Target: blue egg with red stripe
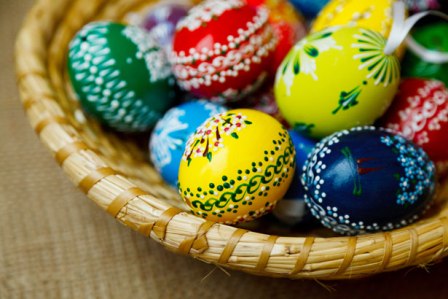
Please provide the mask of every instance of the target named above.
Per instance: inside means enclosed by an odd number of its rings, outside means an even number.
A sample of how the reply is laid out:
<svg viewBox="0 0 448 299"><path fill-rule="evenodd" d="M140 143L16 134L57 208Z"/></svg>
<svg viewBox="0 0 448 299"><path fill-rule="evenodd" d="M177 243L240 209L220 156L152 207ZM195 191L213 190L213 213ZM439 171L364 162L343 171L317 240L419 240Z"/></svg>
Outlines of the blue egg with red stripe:
<svg viewBox="0 0 448 299"><path fill-rule="evenodd" d="M301 135L292 129L288 131L296 151L296 168L294 177L290 187L287 193L282 200L278 202L273 212L277 219L286 224L293 226L308 222L313 219L307 207L304 199L305 191L301 181L301 176L305 162L313 149L316 143L315 141Z"/></svg>
<svg viewBox="0 0 448 299"><path fill-rule="evenodd" d="M417 219L429 208L432 201L435 189L435 167L425 152L419 147L402 137L385 130L372 127L360 127L349 130L338 132L322 140L315 148L305 164L305 170L302 176L302 182L306 191L305 200L312 213L325 226L340 234L351 235L396 229L411 223Z"/></svg>

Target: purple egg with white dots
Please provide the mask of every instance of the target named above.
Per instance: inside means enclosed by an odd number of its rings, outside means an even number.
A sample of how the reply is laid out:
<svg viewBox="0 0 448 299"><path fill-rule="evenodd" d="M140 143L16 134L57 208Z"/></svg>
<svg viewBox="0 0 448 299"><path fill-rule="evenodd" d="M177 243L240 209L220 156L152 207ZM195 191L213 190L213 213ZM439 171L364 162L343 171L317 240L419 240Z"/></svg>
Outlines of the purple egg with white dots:
<svg viewBox="0 0 448 299"><path fill-rule="evenodd" d="M305 200L313 215L326 227L340 234L351 235L391 230L410 224L419 218L431 205L435 190L435 167L433 163L422 149L404 138L383 129L377 129L373 127L359 127L351 130L340 131L326 138L318 143L305 164L305 169L301 179L306 191Z"/></svg>
<svg viewBox="0 0 448 299"><path fill-rule="evenodd" d="M296 169L294 177L290 187L282 200L278 202L273 212L274 216L283 223L292 226L300 225L309 223L313 218L305 202L305 190L301 181L301 176L303 167L307 158L312 151L316 143L315 141L301 135L293 130L288 130L289 134L296 150Z"/></svg>

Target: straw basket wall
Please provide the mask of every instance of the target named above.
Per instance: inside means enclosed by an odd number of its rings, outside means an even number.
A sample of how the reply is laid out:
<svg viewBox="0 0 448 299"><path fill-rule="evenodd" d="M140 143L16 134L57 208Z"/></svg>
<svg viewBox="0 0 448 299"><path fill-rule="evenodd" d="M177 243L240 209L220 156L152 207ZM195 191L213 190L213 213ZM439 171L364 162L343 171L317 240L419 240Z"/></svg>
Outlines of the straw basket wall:
<svg viewBox="0 0 448 299"><path fill-rule="evenodd" d="M82 26L90 21L104 19L121 21L128 12L140 9L149 0L39 0L29 14L18 37L16 47L16 58L17 79L23 105L31 125L67 175L88 197L123 224L154 240L170 250L207 262L260 275L279 277L321 279L349 279L416 265L425 265L439 260L448 254L448 208L444 203L448 195L448 182L441 184L436 205L426 218L413 225L394 231L354 237L323 237L318 234L297 237L269 235L206 221L190 214L175 191L164 185L159 176L147 161L146 155L134 142L105 131L95 123L85 118L70 90L66 67L66 54L69 41Z"/></svg>

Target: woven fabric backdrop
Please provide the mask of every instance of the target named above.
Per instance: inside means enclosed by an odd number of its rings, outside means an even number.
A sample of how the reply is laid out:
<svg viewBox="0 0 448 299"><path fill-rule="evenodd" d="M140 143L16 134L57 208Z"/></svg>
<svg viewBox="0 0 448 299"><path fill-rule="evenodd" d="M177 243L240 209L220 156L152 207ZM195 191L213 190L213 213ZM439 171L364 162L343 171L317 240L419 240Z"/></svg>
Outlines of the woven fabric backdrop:
<svg viewBox="0 0 448 299"><path fill-rule="evenodd" d="M343 282L326 282L325 286L335 289L331 292L315 281L293 281L258 277L232 271L229 276L214 266L168 252L154 242L124 227L98 208L70 183L34 134L28 123L20 104L15 84L13 61L14 40L22 20L34 1L28 0L0 0L0 298L233 298L448 298L448 261L431 267L427 273L422 267L385 274L362 280Z"/></svg>

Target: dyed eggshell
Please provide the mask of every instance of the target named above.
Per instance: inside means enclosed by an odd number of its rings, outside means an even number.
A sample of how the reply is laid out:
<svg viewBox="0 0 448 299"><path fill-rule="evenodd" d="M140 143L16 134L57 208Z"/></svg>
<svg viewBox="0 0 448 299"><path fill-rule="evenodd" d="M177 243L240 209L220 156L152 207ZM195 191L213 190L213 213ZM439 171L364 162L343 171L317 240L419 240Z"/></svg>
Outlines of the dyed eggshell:
<svg viewBox="0 0 448 299"><path fill-rule="evenodd" d="M415 77L440 80L448 86L448 62L442 63L433 62L425 53L429 52L429 54L434 55L434 53L448 57L448 38L447 34L448 30L448 24L444 22L432 24L421 27L414 30L408 42L408 50L405 55L403 62L403 77ZM424 51L419 51L420 48Z"/></svg>
<svg viewBox="0 0 448 299"><path fill-rule="evenodd" d="M319 219L323 225L338 233L349 235L361 233L391 230L408 224L416 220L429 206L432 201L435 189L435 168L426 153L422 149L398 135L371 127L358 127L349 131L345 130L331 135L318 144L307 161L302 179L307 193L306 202L315 217Z"/></svg>
<svg viewBox="0 0 448 299"><path fill-rule="evenodd" d="M177 23L184 17L187 15L188 9L184 6L178 4L174 4L168 3L157 6L147 14L141 25L144 28L149 32L151 36L159 45L165 49L166 53L170 53L172 48L172 44L174 32L175 32Z"/></svg>
<svg viewBox="0 0 448 299"><path fill-rule="evenodd" d="M217 114L225 112L227 109L219 105L201 100L182 104L169 110L157 124L151 136L150 145L151 160L158 171L166 182L173 186L177 186L179 167L185 148L187 141L199 126L209 118Z"/></svg>
<svg viewBox="0 0 448 299"><path fill-rule="evenodd" d="M357 26L372 30L380 33L384 36L388 36L392 26L393 21L392 8L394 0L380 0L370 1L348 0L331 0L325 7L313 23L311 29L312 32L320 31L326 28L338 25L348 25Z"/></svg>
<svg viewBox="0 0 448 299"><path fill-rule="evenodd" d="M330 0L290 0L291 3L302 13L308 18L314 18L325 6L328 2Z"/></svg>
<svg viewBox="0 0 448 299"><path fill-rule="evenodd" d="M277 201L283 198L289 187L293 178L295 167L295 150L288 133L281 124L267 114L253 110L245 109L237 109L213 117L203 124L189 140L179 169L179 191L182 197L190 207L195 215L212 221L230 224L252 220L265 214L273 209Z"/></svg>
<svg viewBox="0 0 448 299"><path fill-rule="evenodd" d="M275 85L275 95L280 111L287 121L295 130L317 138L324 137L336 131L351 128L358 125L370 125L386 111L394 97L400 81L399 62L395 55L385 55L383 51L386 41L379 33L356 27L333 27L311 35L299 42L290 52L278 70Z"/></svg>
<svg viewBox="0 0 448 299"><path fill-rule="evenodd" d="M269 22L273 28L275 36L278 38L278 43L275 49L274 58L270 70L270 74L275 74L279 66L292 47L296 44L297 41L305 37L307 30L305 21L302 17L287 0L245 0L246 3L256 6L263 6L269 10Z"/></svg>
<svg viewBox="0 0 448 299"><path fill-rule="evenodd" d="M267 71L273 58L274 50L277 44L277 39L269 22L267 10L250 6L239 0L222 1L218 0L207 0L190 10L188 15L178 23L173 42L173 49L171 57L174 73L181 88L199 97L209 99L217 97L232 101L238 100L254 91L260 86L267 76Z"/></svg>
<svg viewBox="0 0 448 299"><path fill-rule="evenodd" d="M400 85L399 91L392 105L381 122L383 126L398 132L424 149L431 159L435 162L440 174L445 173L448 169L448 152L447 148L448 134L448 91L442 82L434 80L428 80L412 78L410 79L404 79Z"/></svg>
<svg viewBox="0 0 448 299"><path fill-rule="evenodd" d="M68 59L69 73L73 87L85 111L103 123L119 131L128 132L146 131L152 127L163 114L173 103L176 95L174 89L175 81L172 75L170 66L163 52L152 39L148 37L145 31L137 27L124 25L108 22L99 22L86 25L75 37L70 44Z"/></svg>
<svg viewBox="0 0 448 299"><path fill-rule="evenodd" d="M296 225L308 222L313 218L305 202L305 191L301 181L302 169L306 161L308 156L312 151L316 143L316 142L305 137L292 130L288 131L294 145L296 152L296 169L294 177L290 187L282 200L278 202L273 212L276 218L282 222L289 225Z"/></svg>

